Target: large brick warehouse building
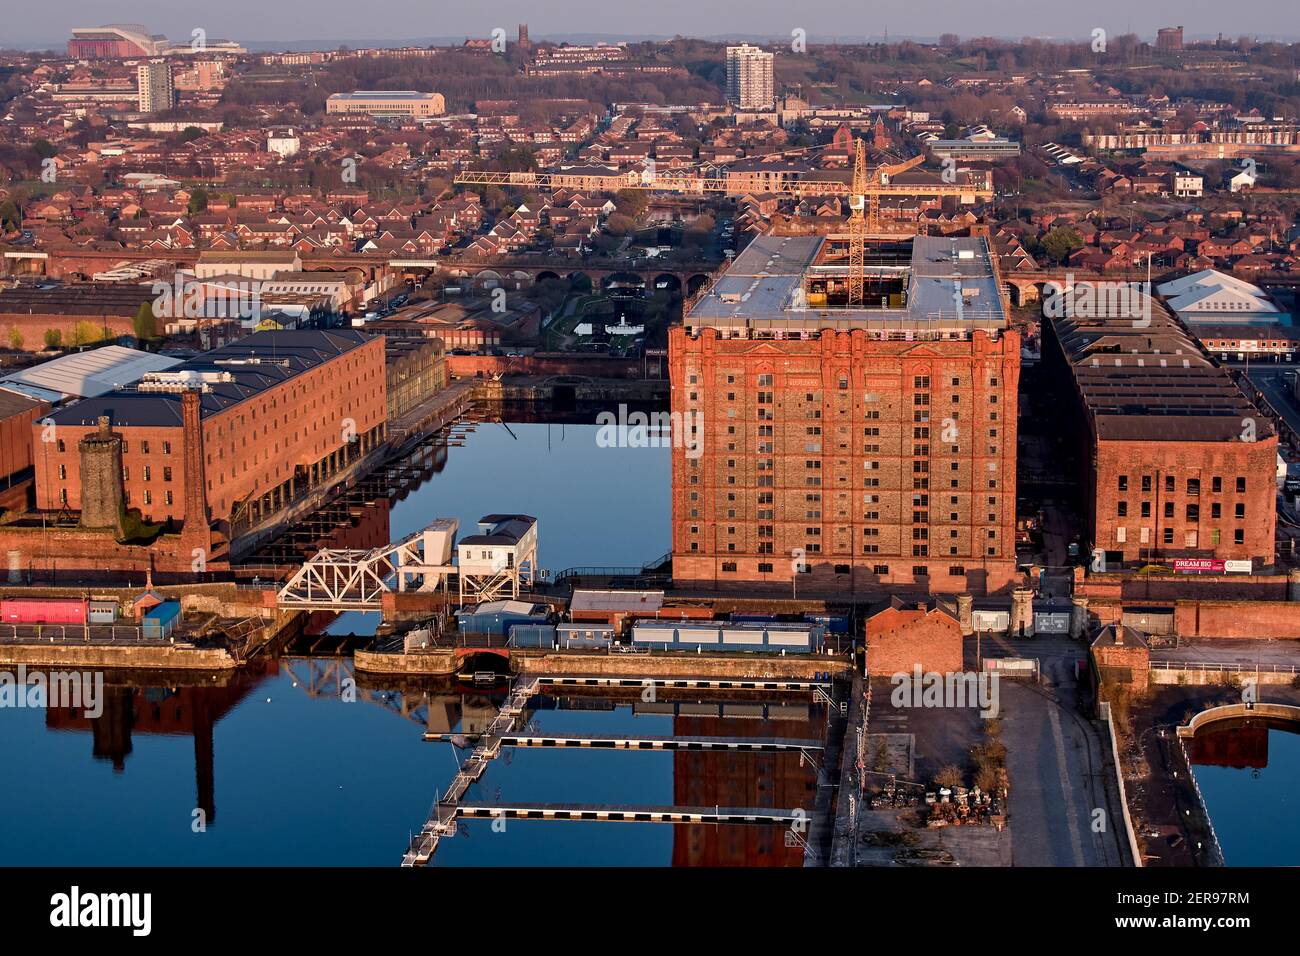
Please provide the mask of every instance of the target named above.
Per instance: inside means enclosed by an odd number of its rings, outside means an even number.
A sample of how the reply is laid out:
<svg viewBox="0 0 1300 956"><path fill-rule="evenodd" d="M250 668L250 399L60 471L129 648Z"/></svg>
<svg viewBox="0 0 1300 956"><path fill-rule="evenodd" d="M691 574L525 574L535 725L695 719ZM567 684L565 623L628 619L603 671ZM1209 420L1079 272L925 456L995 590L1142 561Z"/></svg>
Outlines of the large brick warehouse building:
<svg viewBox="0 0 1300 956"><path fill-rule="evenodd" d="M673 579L722 587L760 583L793 585L807 592L876 594L895 589L942 593L1006 591L1016 578L1015 543L1017 400L1020 336L1006 328L1006 305L986 237L917 239L875 245L868 255L865 307L846 307L846 264L824 238L764 236L753 241L707 294L688 306L682 327L670 330L671 408L677 420L699 425L673 451Z"/></svg>
<svg viewBox="0 0 1300 956"><path fill-rule="evenodd" d="M194 508L204 509L202 520L227 541L233 541L316 489L336 482L340 473L383 442L386 422L385 341L353 330L259 332L163 372L148 373L136 386L78 402L52 415L53 431L36 423L36 505L41 510L107 514L120 509L111 502L85 502L88 477L93 495L114 494L113 483L98 473L97 446L120 456L122 507L138 510L144 521L192 526Z"/></svg>
<svg viewBox="0 0 1300 956"><path fill-rule="evenodd" d="M1064 405L1084 454L1082 484L1091 542L1103 555L1108 568L1191 559L1251 562L1255 571L1275 563L1277 434L1270 421L1257 411L1222 369L1211 361L1179 322L1158 301L1151 300L1149 318L1071 316L1044 322L1043 362L1046 374L1073 391L1073 401Z"/></svg>

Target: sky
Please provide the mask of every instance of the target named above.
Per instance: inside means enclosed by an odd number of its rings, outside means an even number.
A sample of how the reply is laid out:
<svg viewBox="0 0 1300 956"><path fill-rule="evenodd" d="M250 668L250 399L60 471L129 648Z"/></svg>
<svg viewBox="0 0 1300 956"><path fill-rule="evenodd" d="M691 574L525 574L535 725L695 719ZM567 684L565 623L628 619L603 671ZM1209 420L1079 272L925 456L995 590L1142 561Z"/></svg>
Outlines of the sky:
<svg viewBox="0 0 1300 956"><path fill-rule="evenodd" d="M0 25L0 47L46 41L62 46L73 27L136 22L178 41L200 26L209 36L245 42L326 40L352 43L409 38L487 36L495 26L505 28L512 40L517 23L528 22L533 37L569 34L728 36L743 35L789 36L794 29L804 29L812 40L822 37L936 36L947 31L963 36L1088 38L1098 26L1112 35L1132 32L1151 40L1158 26L1183 25L1188 36L1300 37L1300 8L1295 0L1253 0L1228 6L1218 0L1090 0L1086 3L1062 3L1043 0L798 0L497 0L219 0L50 0L9 4Z"/></svg>

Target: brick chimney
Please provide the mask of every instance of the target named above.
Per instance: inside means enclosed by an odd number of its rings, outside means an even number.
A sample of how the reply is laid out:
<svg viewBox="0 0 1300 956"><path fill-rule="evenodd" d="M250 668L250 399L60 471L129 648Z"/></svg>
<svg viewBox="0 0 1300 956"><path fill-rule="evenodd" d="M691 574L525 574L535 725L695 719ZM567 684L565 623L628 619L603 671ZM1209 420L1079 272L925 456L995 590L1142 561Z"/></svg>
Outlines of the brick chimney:
<svg viewBox="0 0 1300 956"><path fill-rule="evenodd" d="M181 393L183 434L184 489L183 493L184 511L184 523L182 531L182 547L188 554L197 548L202 549L205 563L211 556L211 536L206 497L206 487L200 407L200 392L190 389Z"/></svg>

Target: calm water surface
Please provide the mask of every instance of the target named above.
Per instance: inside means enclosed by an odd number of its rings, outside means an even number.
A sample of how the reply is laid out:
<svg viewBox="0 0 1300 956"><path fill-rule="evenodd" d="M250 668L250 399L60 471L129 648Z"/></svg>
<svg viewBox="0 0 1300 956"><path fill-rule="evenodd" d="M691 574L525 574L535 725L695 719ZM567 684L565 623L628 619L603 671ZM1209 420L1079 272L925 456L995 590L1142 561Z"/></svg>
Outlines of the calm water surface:
<svg viewBox="0 0 1300 956"><path fill-rule="evenodd" d="M341 700L338 682L351 674L346 661L298 659L271 661L225 685L163 686L148 675L111 676L103 715L93 720L67 710L0 709L0 759L8 774L0 795L0 859L14 865L395 865L464 754L448 743L424 742L423 732L459 733L484 725L500 700L447 687L360 686L356 702ZM632 566L654 559L669 549L669 463L666 449L600 449L594 425L483 424L447 452L440 471L407 497L371 516L369 534L393 540L439 517L457 517L464 535L484 513L521 511L538 517L541 566L555 573L571 566ZM469 798L480 801L812 807L814 771L797 756L519 749L494 763ZM506 821L504 833L487 821L472 821L439 849L435 864L799 865L801 855L777 828ZM547 732L821 738L826 718L805 699L794 699L774 715L763 702L683 702L684 716L627 700L540 698L530 719L534 728ZM370 615L343 615L330 630L364 632L375 625Z"/></svg>
<svg viewBox="0 0 1300 956"><path fill-rule="evenodd" d="M1300 733L1255 722L1249 726L1233 725L1212 728L1197 735L1191 750L1195 773L1226 860L1229 866L1300 866L1300 763Z"/></svg>

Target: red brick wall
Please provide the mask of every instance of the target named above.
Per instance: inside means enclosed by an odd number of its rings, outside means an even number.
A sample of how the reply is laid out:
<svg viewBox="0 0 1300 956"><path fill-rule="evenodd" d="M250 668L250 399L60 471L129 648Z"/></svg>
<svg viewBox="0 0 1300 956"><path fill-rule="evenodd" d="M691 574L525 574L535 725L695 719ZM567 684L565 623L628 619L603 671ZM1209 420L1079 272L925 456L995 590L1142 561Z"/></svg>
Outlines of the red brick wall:
<svg viewBox="0 0 1300 956"><path fill-rule="evenodd" d="M0 527L0 559L8 569L10 552L18 552L17 566L23 571L46 572L52 569L73 577L101 574L109 571L138 573L137 583L142 583L151 564L154 571L187 572L192 570L192 553L182 545L180 535L163 536L147 547L117 543L110 532L95 532L76 529L53 529ZM225 570L226 562L214 559L207 564L208 571Z"/></svg>
<svg viewBox="0 0 1300 956"><path fill-rule="evenodd" d="M804 549L807 565L838 589L871 590L901 585L942 593L1003 591L1015 579L1016 420L1020 338L1006 331L995 340L978 331L967 341L888 341L869 338L865 331L825 332L810 340L721 339L711 328L692 338L680 327L669 331L673 414L703 416L703 451L691 458L683 446L673 449L673 577L719 585L755 581L790 582L793 550ZM916 422L917 411L928 412L928 422ZM760 387L760 377L768 375L774 384ZM771 491L772 502L760 501L759 494ZM914 575L913 567L926 567L928 575Z"/></svg>
<svg viewBox="0 0 1300 956"><path fill-rule="evenodd" d="M1256 559L1261 566L1272 565L1274 553L1277 438L1273 436L1255 442L1133 441L1099 441L1095 469L1095 546L1110 551L1123 551L1125 561L1166 561L1178 557L1211 557L1221 559ZM1188 494L1187 479L1200 479L1199 495ZM1199 507L1198 519L1187 518L1188 504ZM1237 504L1245 504L1245 519L1234 518ZM1237 478L1246 479L1246 493L1236 493ZM1243 545L1234 545L1234 532L1239 529L1244 533ZM1151 476L1151 491L1142 491L1142 476ZM1221 478L1221 493L1212 493L1213 478ZM1173 544L1164 544L1165 529L1173 530ZM1120 501L1127 503L1127 517L1118 516ZM1174 492L1166 492L1166 478L1174 477ZM1150 517L1142 518L1142 503L1150 503ZM1127 477L1127 491L1119 491L1119 477ZM1173 518L1165 518L1167 504L1173 504ZM1141 528L1148 529L1148 542L1141 541ZM1220 517L1213 517L1213 506L1219 505ZM1196 534L1194 544L1187 539L1188 532ZM1218 530L1219 542L1214 544L1214 531ZM1119 541L1121 527L1125 541Z"/></svg>
<svg viewBox="0 0 1300 956"><path fill-rule="evenodd" d="M1236 638L1300 638L1300 602L1262 601L1237 602L1181 601L1174 606L1174 631L1181 636Z"/></svg>
<svg viewBox="0 0 1300 956"><path fill-rule="evenodd" d="M1287 592L1286 576L1245 575L1108 573L1104 575L1088 575L1084 584L1076 589L1078 594L1095 599L1126 600L1131 602L1209 599L1228 601L1264 601L1285 599Z"/></svg>
<svg viewBox="0 0 1300 956"><path fill-rule="evenodd" d="M204 464L210 520L225 518L238 500L260 497L291 478L297 465L309 466L344 446L344 420L353 419L357 437L386 422L386 382L383 337L377 337L303 374L203 420ZM184 488L183 432L179 427L115 426L127 443L123 459L128 507L140 508L144 517L155 522L184 519ZM37 443L37 508L60 508L60 490L67 489L67 506L74 511L80 508L79 440L96 426L59 426L55 442L40 444L40 424L33 425ZM172 480L164 479L169 468Z"/></svg>
<svg viewBox="0 0 1300 956"><path fill-rule="evenodd" d="M1254 600L1182 600L1174 602L1158 602L1153 606L1172 607L1174 614L1174 633L1181 637L1224 638L1267 638L1290 639L1300 638L1300 602L1258 599ZM1095 601L1089 603L1089 613L1102 625L1121 623L1124 604L1113 600Z"/></svg>
<svg viewBox="0 0 1300 956"><path fill-rule="evenodd" d="M943 611L902 610L890 608L874 616L866 623L867 669L872 676L883 676L903 672L911 673L918 664L924 672L952 673L963 670L963 644L958 620Z"/></svg>
<svg viewBox="0 0 1300 956"><path fill-rule="evenodd" d="M0 420L0 480L31 467L34 461L33 452L33 436L32 423L43 417L50 407L49 403L41 403L27 410Z"/></svg>
<svg viewBox="0 0 1300 956"><path fill-rule="evenodd" d="M1139 691L1145 690L1149 684L1150 656L1149 648L1143 647L1135 647L1108 645L1092 647L1092 651L1097 667L1104 672L1114 669L1119 672L1128 671L1128 682Z"/></svg>
<svg viewBox="0 0 1300 956"><path fill-rule="evenodd" d="M75 343L75 330L78 323L87 322L98 332L108 329L107 339L134 335L134 316L121 316L54 314L4 313L0 315L0 330L5 347L10 344L10 332L16 328L23 337L23 351L38 352L45 348L44 334L49 329L58 329L62 335L61 343L68 347Z"/></svg>
<svg viewBox="0 0 1300 956"><path fill-rule="evenodd" d="M122 435L125 443L123 458L124 486L128 508L140 508L145 519L161 521L170 516L183 519L183 432L181 428L115 426L114 431ZM59 425L47 431L37 422L32 429L35 439L36 507L41 510L59 510L64 504L60 492L66 491L66 505L72 511L80 511L81 485L79 440L97 430L95 425L79 426ZM144 501L146 489L151 500L148 505ZM172 499L170 504L166 501L169 493ZM52 440L42 440L43 435Z"/></svg>

